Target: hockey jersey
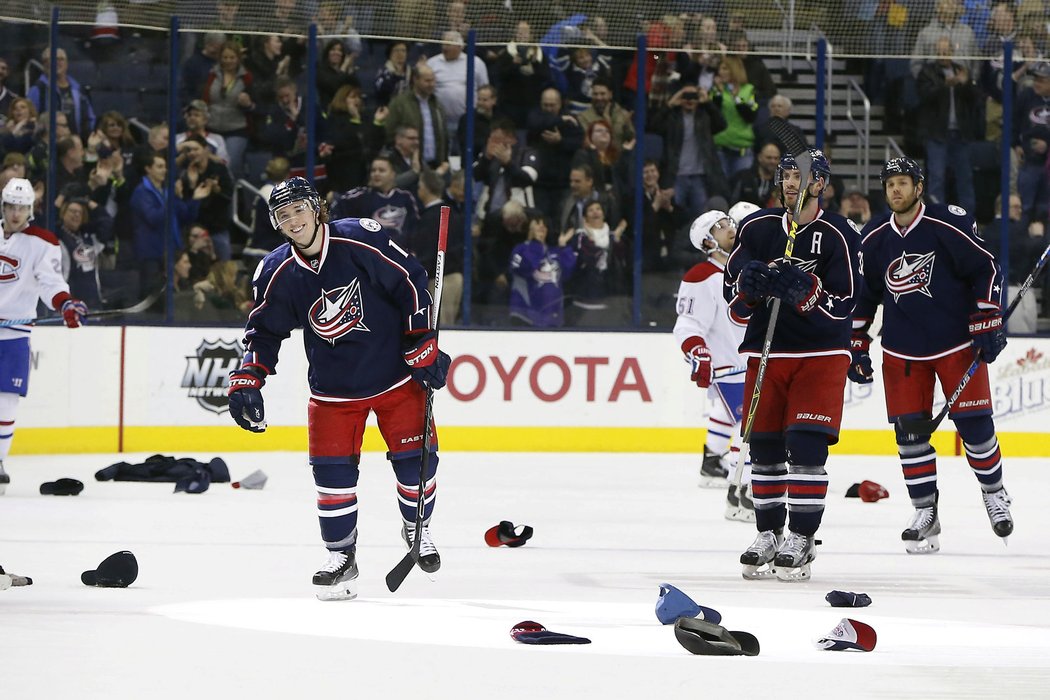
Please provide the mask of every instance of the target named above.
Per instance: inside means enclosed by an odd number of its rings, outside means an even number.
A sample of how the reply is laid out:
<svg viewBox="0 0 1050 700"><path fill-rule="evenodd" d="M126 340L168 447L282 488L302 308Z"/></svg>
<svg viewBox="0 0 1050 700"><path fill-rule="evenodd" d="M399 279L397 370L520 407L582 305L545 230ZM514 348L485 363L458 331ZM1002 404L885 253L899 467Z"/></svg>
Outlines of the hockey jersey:
<svg viewBox="0 0 1050 700"><path fill-rule="evenodd" d="M394 188L385 194L371 187L359 187L349 191L337 198L332 208L330 217L333 221L346 218L368 218L377 221L382 225L384 232L400 246L408 250L420 217L415 197L406 190Z"/></svg>
<svg viewBox="0 0 1050 700"><path fill-rule="evenodd" d="M38 226L30 225L24 230L8 236L0 235L0 318L11 319L36 318L38 299L51 308L55 307L54 299L57 294L69 294L69 289L63 277L60 242L53 233ZM0 340L27 337L32 327L28 325L0 328ZM0 220L0 233L3 225Z"/></svg>
<svg viewBox="0 0 1050 700"><path fill-rule="evenodd" d="M743 268L750 260L787 262L819 277L823 287L820 303L811 313L803 315L787 304L781 304L770 353L771 357L798 357L849 354L851 319L859 289L858 263L860 236L854 225L842 215L820 209L813 221L797 229L792 258L785 260L785 252L789 223L785 208L772 208L753 213L741 223L733 251L726 265L724 296L734 310L743 306L743 298L736 293L736 280ZM772 300L768 299L752 311L740 350L745 356L758 356L761 352L771 314Z"/></svg>
<svg viewBox="0 0 1050 700"><path fill-rule="evenodd" d="M322 246L320 254L311 261L288 243L280 245L261 262L254 279L255 305L247 320L245 336L245 364L262 366L269 375L276 372L280 344L297 328L303 328L303 338L309 366L308 379L313 398L324 401L344 401L374 397L409 380L410 372L401 352L405 333L429 328L431 300L424 268L386 235L378 222L366 218L339 220L321 227Z"/></svg>
<svg viewBox="0 0 1050 700"><path fill-rule="evenodd" d="M732 315L723 294L724 266L712 258L691 268L681 282L677 300L678 317L672 332L679 347L689 337L700 336L710 350L713 371L744 366L744 361L738 350L743 340L747 321ZM745 375L739 374L720 380L729 383L742 383Z"/></svg>
<svg viewBox="0 0 1050 700"><path fill-rule="evenodd" d="M532 240L514 246L510 262L511 284L509 307L511 316L519 318L534 326L541 327L561 327L564 322L564 282L572 273L576 264L576 253L569 246L549 247L540 241Z"/></svg>
<svg viewBox="0 0 1050 700"><path fill-rule="evenodd" d="M865 227L861 244L863 288L855 315L854 325L860 328L870 324L879 303L883 304L882 347L888 354L907 359L931 359L949 354L969 345L968 317L980 309L999 307L1002 295L1002 277L998 264L981 243L974 218L962 208L953 205L921 204L915 220L903 230L898 227L891 213L873 220Z"/></svg>

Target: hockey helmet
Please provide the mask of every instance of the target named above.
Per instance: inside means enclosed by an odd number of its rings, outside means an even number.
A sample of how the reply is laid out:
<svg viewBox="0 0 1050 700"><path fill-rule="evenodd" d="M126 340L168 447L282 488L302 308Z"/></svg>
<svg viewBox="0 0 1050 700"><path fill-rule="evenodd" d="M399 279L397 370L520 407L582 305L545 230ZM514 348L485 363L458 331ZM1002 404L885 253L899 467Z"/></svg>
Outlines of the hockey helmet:
<svg viewBox="0 0 1050 700"><path fill-rule="evenodd" d="M704 213L695 219L690 228L689 235L692 245L699 250L704 251L708 250L704 243L711 242L716 242L712 230L718 222L724 219L732 219L729 215L724 212L717 210L713 210ZM731 225L735 226L735 222Z"/></svg>
<svg viewBox="0 0 1050 700"><path fill-rule="evenodd" d="M268 197L268 204L270 221L275 230L280 230L276 216L276 211L287 204L298 201L307 201L315 213L320 213L320 197L317 191L309 181L302 177L296 176L283 181L274 186Z"/></svg>
<svg viewBox="0 0 1050 700"><path fill-rule="evenodd" d="M4 187L0 196L0 200L4 204L9 204L29 207L30 213L28 221L32 221L34 217L32 213L36 198L34 189L30 181L24 178L12 178Z"/></svg>
<svg viewBox="0 0 1050 700"><path fill-rule="evenodd" d="M831 169L830 162L826 155L820 150L816 149L807 149L811 159L811 181L817 177L823 178L825 183L831 178ZM774 181L774 186L780 186L783 180L783 173L788 170L798 170L798 167L795 156L790 154L785 154L781 159L775 174Z"/></svg>
<svg viewBox="0 0 1050 700"><path fill-rule="evenodd" d="M744 219L761 208L751 202L741 201L733 205L728 211L729 217L739 226Z"/></svg>
<svg viewBox="0 0 1050 700"><path fill-rule="evenodd" d="M918 187L918 184L924 182L924 174L922 169L915 160L907 157L897 157L889 160L885 163L880 174L880 181L884 189L889 178L898 175L910 176L913 181L914 186Z"/></svg>

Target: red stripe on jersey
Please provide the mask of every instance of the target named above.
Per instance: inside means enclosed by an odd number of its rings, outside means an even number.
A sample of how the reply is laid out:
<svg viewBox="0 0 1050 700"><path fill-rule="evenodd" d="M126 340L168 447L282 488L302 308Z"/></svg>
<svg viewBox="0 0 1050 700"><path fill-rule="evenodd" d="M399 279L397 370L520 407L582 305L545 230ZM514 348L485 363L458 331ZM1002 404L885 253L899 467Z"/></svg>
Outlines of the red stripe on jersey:
<svg viewBox="0 0 1050 700"><path fill-rule="evenodd" d="M903 473L905 478L922 476L936 473L936 463L930 463L928 464L920 465L909 467L903 467Z"/></svg>
<svg viewBox="0 0 1050 700"><path fill-rule="evenodd" d="M683 276L683 281L689 283L697 283L702 282L715 274L722 272L722 269L707 261L694 266Z"/></svg>
<svg viewBox="0 0 1050 700"><path fill-rule="evenodd" d="M55 234L48 230L35 225L30 225L21 233L32 236L37 237L51 244L58 246L59 244L59 240Z"/></svg>

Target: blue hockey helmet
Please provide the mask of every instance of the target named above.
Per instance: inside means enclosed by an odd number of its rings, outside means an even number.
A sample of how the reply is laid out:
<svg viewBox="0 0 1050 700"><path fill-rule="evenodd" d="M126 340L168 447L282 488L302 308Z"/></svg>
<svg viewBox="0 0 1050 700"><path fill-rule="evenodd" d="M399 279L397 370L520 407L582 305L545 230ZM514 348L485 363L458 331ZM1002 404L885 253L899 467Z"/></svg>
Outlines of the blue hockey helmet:
<svg viewBox="0 0 1050 700"><path fill-rule="evenodd" d="M274 229L279 229L275 214L278 209L290 203L298 201L306 201L316 214L321 212L320 197L316 189L305 178L296 176L283 181L275 185L268 198L268 205L270 221Z"/></svg>
<svg viewBox="0 0 1050 700"><path fill-rule="evenodd" d="M898 175L910 176L913 180L913 184L917 187L919 183L924 182L924 174L922 169L915 160L907 157L897 157L889 160L885 163L880 174L880 180L883 188L885 189L886 183L889 178Z"/></svg>
<svg viewBox="0 0 1050 700"><path fill-rule="evenodd" d="M807 149L811 159L811 178L816 177L822 177L826 183L831 178L831 169L830 162L826 155L820 150L816 149ZM783 180L783 172L789 170L798 170L798 167L795 156L786 153L781 159L775 174L774 183L775 186L780 186Z"/></svg>

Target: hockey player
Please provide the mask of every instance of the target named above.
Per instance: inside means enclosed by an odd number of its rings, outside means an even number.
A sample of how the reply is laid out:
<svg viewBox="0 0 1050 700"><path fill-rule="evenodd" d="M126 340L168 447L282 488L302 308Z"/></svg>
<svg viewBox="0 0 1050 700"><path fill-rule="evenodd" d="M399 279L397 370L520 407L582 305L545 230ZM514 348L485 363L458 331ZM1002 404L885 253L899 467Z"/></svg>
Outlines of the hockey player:
<svg viewBox="0 0 1050 700"><path fill-rule="evenodd" d="M743 339L745 322L730 315L728 306L722 294L724 266L736 237L736 222L727 214L718 210L705 212L692 223L689 234L693 246L709 255L708 259L690 269L681 282L677 300L678 317L673 330L674 336L691 366L691 379L698 387L707 389L711 405L700 475L700 486L724 486L729 473L723 465L723 459L735 468L740 445L730 446L732 435L738 431L742 412L744 375L732 373L744 364L737 349ZM731 486L727 498L726 519L754 521L753 510L742 509L735 487ZM729 375L716 379L716 374Z"/></svg>
<svg viewBox="0 0 1050 700"><path fill-rule="evenodd" d="M831 177L830 163L821 151L811 150L812 172L798 222L792 257L786 258L786 244L800 190L800 172L793 156L782 157L775 178L784 208L763 209L744 220L726 268L724 294L735 314L750 316L740 351L749 358L744 397L746 410L753 394L760 356L771 317L771 296L782 300L751 435L752 487L758 537L740 557L746 579L774 576L786 581L808 580L817 531L823 514L828 480L825 468L829 445L837 442L847 370L849 365L850 317L854 307L858 280L859 234L843 216L821 209L819 199ZM790 531L782 538L785 523Z"/></svg>
<svg viewBox="0 0 1050 700"><path fill-rule="evenodd" d="M71 328L79 327L88 311L82 302L72 297L62 274L60 242L54 233L32 224L35 193L29 179L11 178L0 193L2 204L0 251L0 317L10 319L32 318L36 316L38 299L61 313L65 324ZM11 447L19 398L27 395L30 364L30 335L32 324L0 327L0 495L4 494L10 479L3 465Z"/></svg>
<svg viewBox="0 0 1050 700"><path fill-rule="evenodd" d="M984 504L995 534L1005 539L1012 531L1011 500L1003 484L1001 455L993 423L987 363L992 363L1007 344L1000 307L1003 281L999 266L980 242L974 217L958 206L923 203L924 175L916 161L903 157L887 161L880 175L890 213L868 223L863 232L861 272L865 283L853 322L851 380L865 384L873 381L868 332L878 304L883 304L882 342L884 379L888 419L895 424L896 440L908 492L916 511L901 536L909 553L931 553L939 550L938 498L935 449L930 444L931 435L905 433L898 419L925 418L932 416L934 384L938 380L945 395L956 388L976 355L983 361L949 412L963 441L967 459L981 487Z"/></svg>
<svg viewBox="0 0 1050 700"><path fill-rule="evenodd" d="M280 345L295 328L302 327L309 368L310 399L308 409L309 457L318 494L317 505L322 539L329 552L328 560L313 577L317 597L325 601L356 598L357 488L362 437L369 412L375 412L397 480L397 495L403 522L402 535L409 546L421 536L419 566L429 573L440 568L440 557L428 530L436 495L437 440L434 425L426 426L434 434L424 489L426 501L422 532L414 532L422 453L425 386L442 389L451 359L436 346L436 333L431 326L431 300L423 267L388 237L373 218L346 219L330 223L317 192L304 178L294 177L275 186L268 199L271 224L289 240L262 260L254 278L255 304L246 324L244 362L229 379L230 413L241 428L258 433L266 429L261 390L268 375L275 373Z"/></svg>

